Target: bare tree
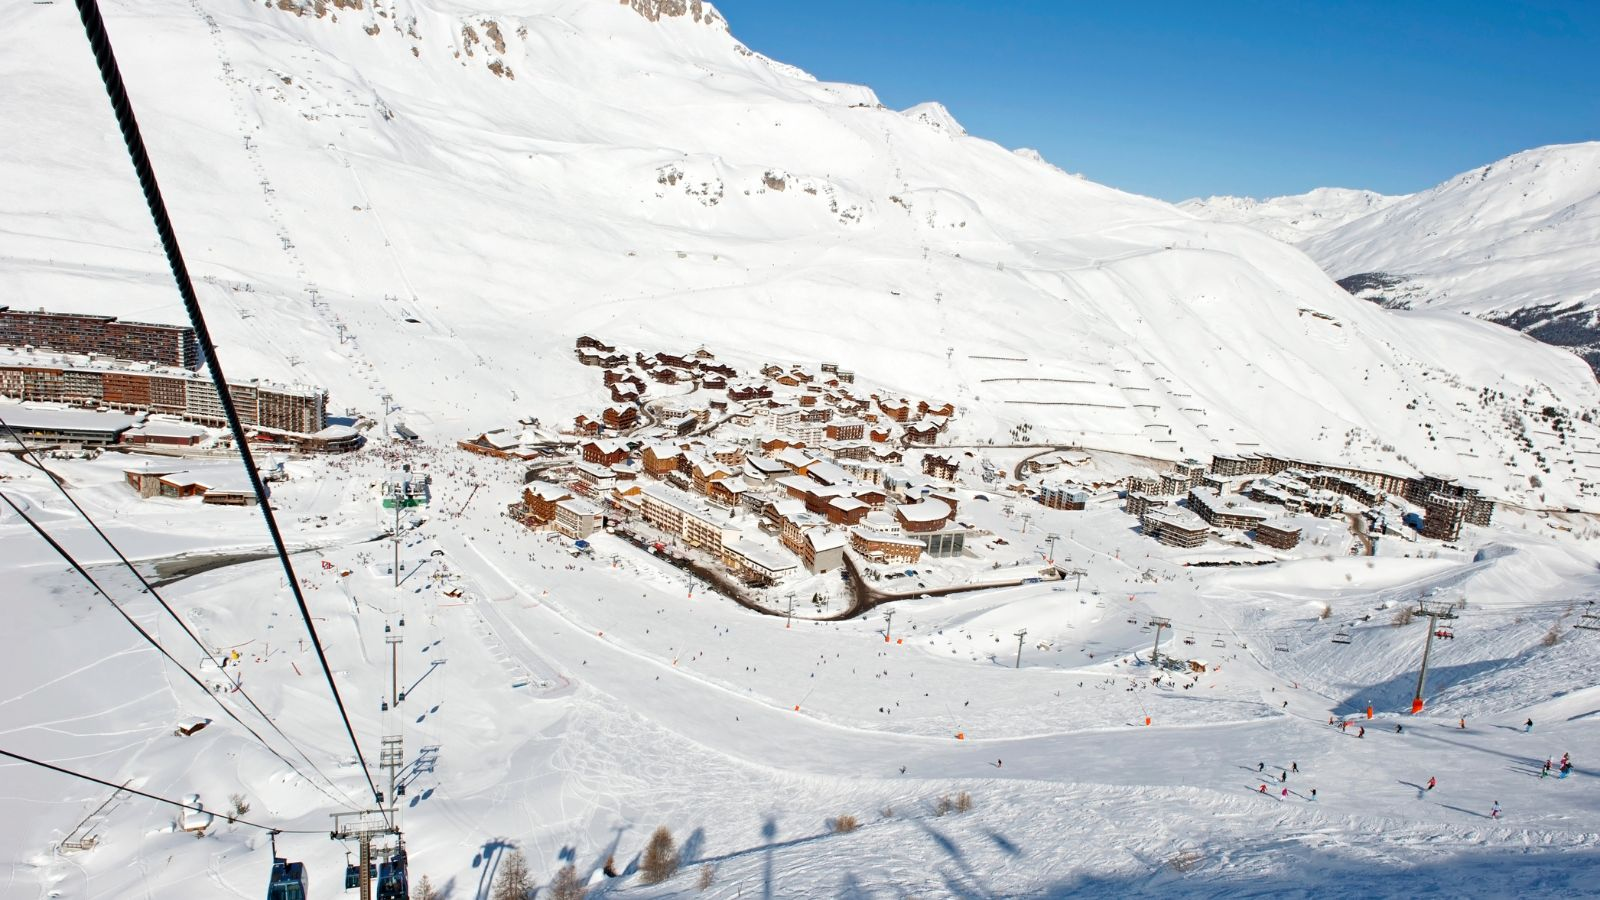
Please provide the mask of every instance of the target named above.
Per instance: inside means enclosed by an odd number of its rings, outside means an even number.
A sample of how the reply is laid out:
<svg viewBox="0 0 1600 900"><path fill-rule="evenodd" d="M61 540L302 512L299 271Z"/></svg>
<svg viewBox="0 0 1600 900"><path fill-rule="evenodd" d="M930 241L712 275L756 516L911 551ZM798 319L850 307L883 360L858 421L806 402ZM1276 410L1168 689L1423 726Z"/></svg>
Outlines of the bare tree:
<svg viewBox="0 0 1600 900"><path fill-rule="evenodd" d="M502 859L494 885L493 900L526 900L534 888L524 854L519 850L513 850Z"/></svg>
<svg viewBox="0 0 1600 900"><path fill-rule="evenodd" d="M413 900L440 900L440 895L437 889L433 885L428 876L424 874L415 888L413 892Z"/></svg>
<svg viewBox="0 0 1600 900"><path fill-rule="evenodd" d="M659 826L652 835L647 845L639 866L643 881L647 884L656 884L666 880L675 874L680 864L679 852L669 830L664 826Z"/></svg>
<svg viewBox="0 0 1600 900"><path fill-rule="evenodd" d="M588 891L577 877L575 866L570 863L559 870L549 887L549 900L584 900Z"/></svg>

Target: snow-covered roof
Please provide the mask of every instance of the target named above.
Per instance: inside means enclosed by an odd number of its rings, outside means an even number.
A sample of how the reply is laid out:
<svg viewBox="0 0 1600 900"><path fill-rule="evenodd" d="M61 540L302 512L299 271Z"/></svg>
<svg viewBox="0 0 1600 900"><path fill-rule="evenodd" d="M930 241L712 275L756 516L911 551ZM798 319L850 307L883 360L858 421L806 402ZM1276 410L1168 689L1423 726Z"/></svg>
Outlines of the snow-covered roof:
<svg viewBox="0 0 1600 900"><path fill-rule="evenodd" d="M73 409L34 408L9 404L0 406L0 418L19 431L38 429L43 430L115 431L127 429L143 421L146 414L132 414Z"/></svg>
<svg viewBox="0 0 1600 900"><path fill-rule="evenodd" d="M866 540L877 543L898 544L897 545L923 547L922 543L914 539L866 528L852 529L852 533L860 536Z"/></svg>
<svg viewBox="0 0 1600 900"><path fill-rule="evenodd" d="M569 498L556 502L557 509L564 509L574 514L582 516L600 516L600 510L593 504L581 498Z"/></svg>
<svg viewBox="0 0 1600 900"><path fill-rule="evenodd" d="M848 539L844 533L815 528L805 532L805 538L814 551L821 552L845 547Z"/></svg>
<svg viewBox="0 0 1600 900"><path fill-rule="evenodd" d="M952 514L952 510L946 503L930 500L909 504L904 504L896 508L896 513L906 521L911 522L927 522L943 520Z"/></svg>
<svg viewBox="0 0 1600 900"><path fill-rule="evenodd" d="M798 561L792 557L772 550L747 538L742 538L724 545L724 549L734 555L743 558L758 567L775 573L798 569Z"/></svg>

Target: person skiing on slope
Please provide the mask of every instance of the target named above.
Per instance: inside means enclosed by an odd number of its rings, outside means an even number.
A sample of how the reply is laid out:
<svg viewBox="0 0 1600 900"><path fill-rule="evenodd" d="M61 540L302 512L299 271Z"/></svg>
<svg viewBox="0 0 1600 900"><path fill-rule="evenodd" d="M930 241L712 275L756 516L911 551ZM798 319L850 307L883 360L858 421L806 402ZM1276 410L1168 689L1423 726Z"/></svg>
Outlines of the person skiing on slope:
<svg viewBox="0 0 1600 900"><path fill-rule="evenodd" d="M1281 794L1281 799L1287 799L1289 793L1287 787L1283 787Z"/></svg>
<svg viewBox="0 0 1600 900"><path fill-rule="evenodd" d="M1491 819L1498 819L1501 811L1501 807L1497 800L1493 802L1491 810Z"/></svg>
<svg viewBox="0 0 1600 900"><path fill-rule="evenodd" d="M1364 726L1359 727L1358 738L1364 738L1364 730L1365 732Z"/></svg>
<svg viewBox="0 0 1600 900"><path fill-rule="evenodd" d="M1264 762L1258 762L1258 773L1264 771Z"/></svg>
<svg viewBox="0 0 1600 900"><path fill-rule="evenodd" d="M1266 784L1262 783L1259 788L1258 793L1266 794L1267 790Z"/></svg>
<svg viewBox="0 0 1600 900"><path fill-rule="evenodd" d="M1531 732L1533 725L1533 721L1531 717L1526 720L1525 725L1525 733Z"/></svg>
<svg viewBox="0 0 1600 900"><path fill-rule="evenodd" d="M1430 777L1427 783L1426 790L1431 791L1436 785L1436 780L1434 777Z"/></svg>
<svg viewBox="0 0 1600 900"><path fill-rule="evenodd" d="M1309 802L1314 802L1317 798L1317 788L1311 788L1310 793Z"/></svg>
<svg viewBox="0 0 1600 900"><path fill-rule="evenodd" d="M1290 771L1297 774L1299 773L1297 762L1292 762L1291 765Z"/></svg>

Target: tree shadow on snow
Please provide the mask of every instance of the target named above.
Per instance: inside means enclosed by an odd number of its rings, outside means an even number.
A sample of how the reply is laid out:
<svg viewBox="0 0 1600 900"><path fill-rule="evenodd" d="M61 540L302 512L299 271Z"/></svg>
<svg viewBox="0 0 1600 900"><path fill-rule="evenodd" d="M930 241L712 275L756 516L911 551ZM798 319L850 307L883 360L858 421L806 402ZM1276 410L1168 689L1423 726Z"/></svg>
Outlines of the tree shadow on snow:
<svg viewBox="0 0 1600 900"><path fill-rule="evenodd" d="M1124 875L1084 874L1028 889L1025 896L1047 900L1074 900L1078 898L1170 898L1184 896L1222 897L1231 896L1317 898L1351 893L1353 887L1364 898L1413 898L1419 896L1515 896L1519 898L1561 898L1592 895L1600 867L1600 851L1524 853L1516 852L1465 852L1417 866L1403 860L1392 866L1375 865L1370 858L1345 857L1314 849L1287 862L1281 874L1263 875L1258 869L1222 865L1213 858L1222 851L1214 850L1193 869L1181 872L1173 866L1159 865L1144 873ZM947 876L945 888L951 896L986 898L994 895L973 885L953 882ZM846 876L840 898L864 898L870 896L851 875Z"/></svg>

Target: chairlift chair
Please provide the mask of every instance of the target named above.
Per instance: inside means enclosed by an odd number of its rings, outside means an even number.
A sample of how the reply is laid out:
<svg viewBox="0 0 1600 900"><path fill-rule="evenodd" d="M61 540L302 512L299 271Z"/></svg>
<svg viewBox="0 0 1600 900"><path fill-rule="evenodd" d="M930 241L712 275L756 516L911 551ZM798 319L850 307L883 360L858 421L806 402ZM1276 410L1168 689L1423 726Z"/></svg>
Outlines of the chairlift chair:
<svg viewBox="0 0 1600 900"><path fill-rule="evenodd" d="M1184 645L1194 645L1196 642L1194 636L1186 636L1183 640Z"/></svg>
<svg viewBox="0 0 1600 900"><path fill-rule="evenodd" d="M1581 613L1574 627L1578 629L1587 630L1600 631L1600 615L1594 611L1593 602L1591 600L1586 612Z"/></svg>
<svg viewBox="0 0 1600 900"><path fill-rule="evenodd" d="M1226 648L1226 642L1219 638L1214 640L1210 643L1212 647L1222 649Z"/></svg>
<svg viewBox="0 0 1600 900"><path fill-rule="evenodd" d="M1333 634L1332 643L1347 645L1351 643L1351 636L1349 632L1342 629Z"/></svg>
<svg viewBox="0 0 1600 900"><path fill-rule="evenodd" d="M1290 648L1286 640L1284 639L1274 639L1274 650L1277 652L1288 652Z"/></svg>

